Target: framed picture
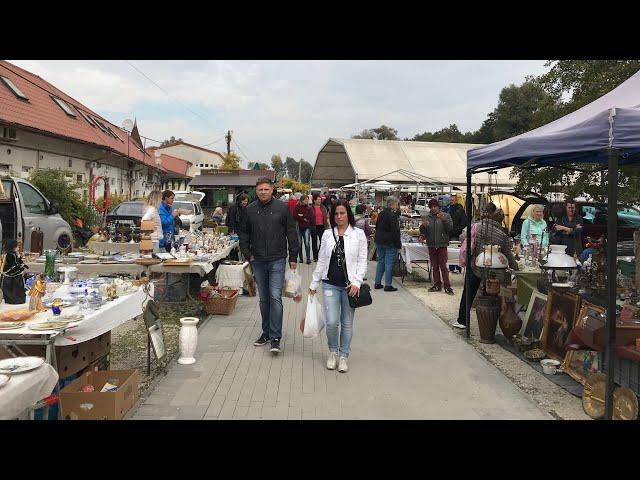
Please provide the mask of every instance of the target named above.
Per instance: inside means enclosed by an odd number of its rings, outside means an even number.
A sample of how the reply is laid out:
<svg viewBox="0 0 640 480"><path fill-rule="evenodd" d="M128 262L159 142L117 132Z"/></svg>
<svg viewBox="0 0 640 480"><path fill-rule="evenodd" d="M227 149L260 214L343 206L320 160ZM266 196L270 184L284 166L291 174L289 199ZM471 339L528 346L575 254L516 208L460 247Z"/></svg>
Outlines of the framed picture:
<svg viewBox="0 0 640 480"><path fill-rule="evenodd" d="M564 345L577 317L581 299L578 295L570 293L562 293L550 291L545 311L543 329L541 340L543 350L552 358L561 361L565 358L565 353Z"/></svg>
<svg viewBox="0 0 640 480"><path fill-rule="evenodd" d="M599 361L598 353L590 350L581 350L577 351L571 351L567 352L562 366L565 372L584 386L587 378L591 373L599 372ZM575 326L583 326L587 317L595 317L605 312L604 308L597 306L583 300L579 315L575 322Z"/></svg>
<svg viewBox="0 0 640 480"><path fill-rule="evenodd" d="M521 336L528 338L540 339L543 328L544 318L547 302L547 296L539 292L534 290L531 297L520 332L519 332Z"/></svg>

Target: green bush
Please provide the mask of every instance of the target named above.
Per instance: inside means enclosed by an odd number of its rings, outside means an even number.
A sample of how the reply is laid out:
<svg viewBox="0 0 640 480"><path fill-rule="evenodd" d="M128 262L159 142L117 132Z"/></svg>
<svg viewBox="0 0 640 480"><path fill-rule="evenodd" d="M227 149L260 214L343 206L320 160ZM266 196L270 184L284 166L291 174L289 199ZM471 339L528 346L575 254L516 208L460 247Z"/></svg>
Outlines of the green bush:
<svg viewBox="0 0 640 480"><path fill-rule="evenodd" d="M82 219L86 226L91 227L88 223L95 220L95 213L91 207L85 202L83 202L81 194L77 189L87 188L87 185L82 183L68 183L66 175L67 171L57 170L44 170L33 170L30 175L29 181L45 195L49 201L56 205L60 214L64 220L73 226L76 218Z"/></svg>

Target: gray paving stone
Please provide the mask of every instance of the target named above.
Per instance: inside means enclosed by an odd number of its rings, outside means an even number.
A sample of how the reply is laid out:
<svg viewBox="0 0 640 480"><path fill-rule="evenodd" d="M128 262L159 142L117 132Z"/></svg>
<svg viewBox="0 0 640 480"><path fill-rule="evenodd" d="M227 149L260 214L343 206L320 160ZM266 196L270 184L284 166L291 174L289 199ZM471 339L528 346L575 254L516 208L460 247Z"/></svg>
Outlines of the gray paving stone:
<svg viewBox="0 0 640 480"><path fill-rule="evenodd" d="M143 402L132 418L278 419L283 418L300 420L324 418L366 419L425 418L480 419L508 418L521 419L548 418L504 376L404 289L390 295L373 291L374 306L357 311L349 361L350 371L345 374L327 370L325 364L328 351L325 332L313 339L303 338L297 327L307 305L284 299L282 354L275 357L265 347L254 347L252 343L261 333L261 323L257 297L240 297L235 312L227 317L213 316L199 328L198 362L192 366L175 365ZM304 285L309 283L311 269L305 265L299 265ZM372 278L376 263L371 262L368 277Z"/></svg>

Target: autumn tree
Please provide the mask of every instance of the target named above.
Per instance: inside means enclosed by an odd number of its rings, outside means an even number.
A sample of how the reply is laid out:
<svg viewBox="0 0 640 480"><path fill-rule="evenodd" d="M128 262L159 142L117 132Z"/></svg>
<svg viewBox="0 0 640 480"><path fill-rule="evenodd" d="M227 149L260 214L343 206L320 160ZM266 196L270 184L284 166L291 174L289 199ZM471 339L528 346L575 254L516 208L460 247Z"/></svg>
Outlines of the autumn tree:
<svg viewBox="0 0 640 480"><path fill-rule="evenodd" d="M220 167L223 170L238 170L240 167L240 157L235 152L231 152L224 155L222 163Z"/></svg>

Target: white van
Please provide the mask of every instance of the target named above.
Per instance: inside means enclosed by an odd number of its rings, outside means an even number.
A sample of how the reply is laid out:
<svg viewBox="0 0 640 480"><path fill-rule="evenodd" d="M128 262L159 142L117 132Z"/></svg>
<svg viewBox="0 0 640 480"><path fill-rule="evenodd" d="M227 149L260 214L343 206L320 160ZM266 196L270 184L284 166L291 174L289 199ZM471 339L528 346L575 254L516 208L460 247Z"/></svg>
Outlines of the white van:
<svg viewBox="0 0 640 480"><path fill-rule="evenodd" d="M179 216L185 230L190 228L202 230L204 218L201 202L207 194L199 191L174 191L175 197L172 207L175 209L190 210L189 214Z"/></svg>
<svg viewBox="0 0 640 480"><path fill-rule="evenodd" d="M31 237L32 231L39 228L43 234L43 249L71 248L73 244L73 237L71 227L58 213L57 206L49 201L37 188L22 178L2 176L0 180L0 233L3 249L7 240L13 239L23 242L23 251L31 252Z"/></svg>

